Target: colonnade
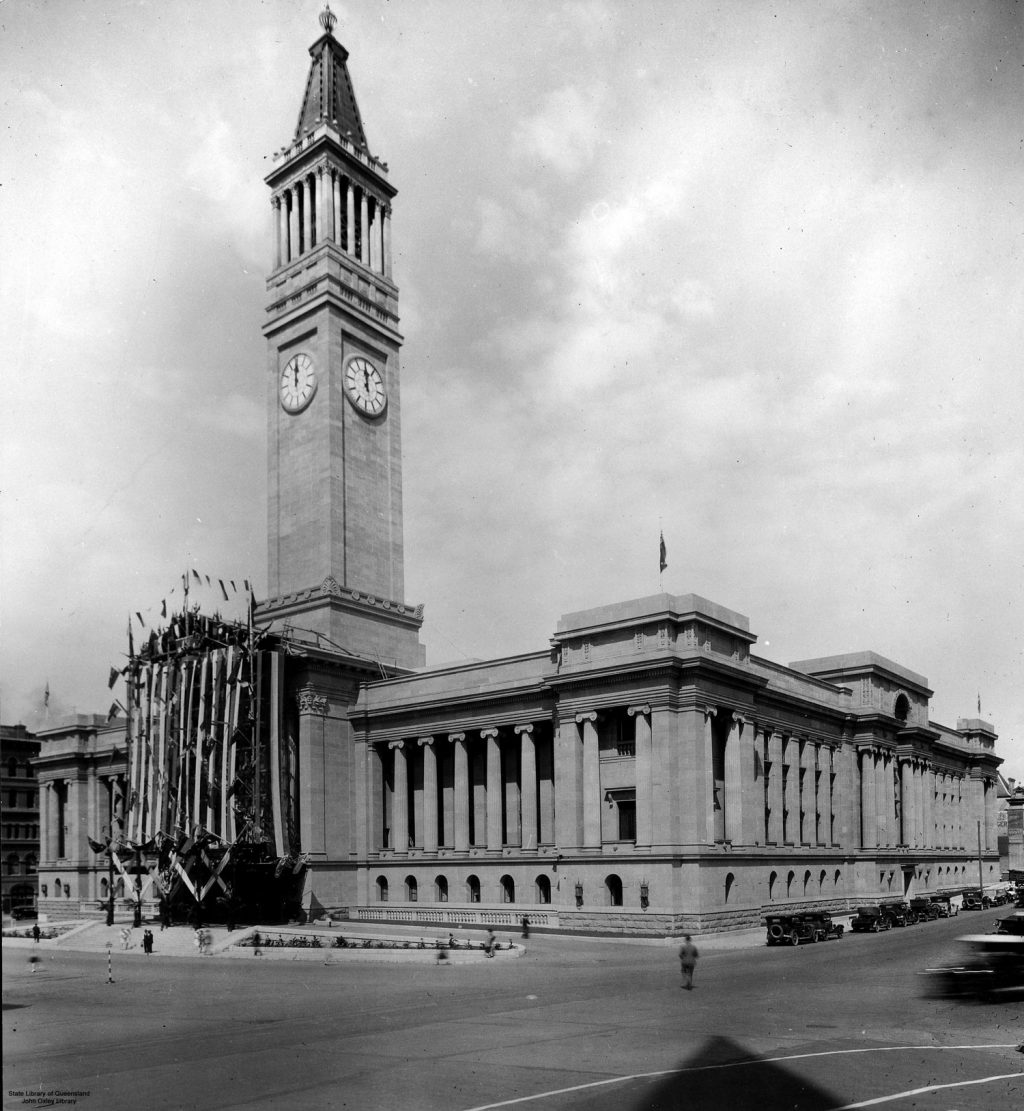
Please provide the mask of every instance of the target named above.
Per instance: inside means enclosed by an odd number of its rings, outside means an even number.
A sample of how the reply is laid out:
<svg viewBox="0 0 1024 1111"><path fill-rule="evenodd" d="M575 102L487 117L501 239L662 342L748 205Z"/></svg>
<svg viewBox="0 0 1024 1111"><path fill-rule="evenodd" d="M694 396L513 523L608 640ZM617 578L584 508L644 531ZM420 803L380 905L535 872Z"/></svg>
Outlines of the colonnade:
<svg viewBox="0 0 1024 1111"><path fill-rule="evenodd" d="M765 839L768 844L785 845L829 846L834 843L835 799L835 779L834 746L824 741L766 728L763 732Z"/></svg>
<svg viewBox="0 0 1024 1111"><path fill-rule="evenodd" d="M307 171L300 177L275 193L272 199L275 233L274 269L293 261L322 242L332 242L364 265L390 279L392 271L391 254L391 205L329 163L324 162Z"/></svg>
<svg viewBox="0 0 1024 1111"><path fill-rule="evenodd" d="M554 842L554 790L553 749L550 734L527 722L518 725L391 741L375 747L380 774L375 792L379 802L374 849L388 848L401 853L411 849L431 853L443 847L465 852L474 846L496 851L509 846L529 851Z"/></svg>

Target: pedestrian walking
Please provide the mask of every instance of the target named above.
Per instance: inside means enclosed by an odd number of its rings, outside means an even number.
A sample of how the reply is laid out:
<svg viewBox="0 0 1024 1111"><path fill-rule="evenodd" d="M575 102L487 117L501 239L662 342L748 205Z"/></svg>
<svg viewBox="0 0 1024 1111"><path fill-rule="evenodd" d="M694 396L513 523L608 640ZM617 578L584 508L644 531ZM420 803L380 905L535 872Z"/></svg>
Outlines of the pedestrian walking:
<svg viewBox="0 0 1024 1111"><path fill-rule="evenodd" d="M681 970L683 980L682 989L693 990L693 975L698 954L698 949L693 945L691 935L685 935L684 942L679 951Z"/></svg>

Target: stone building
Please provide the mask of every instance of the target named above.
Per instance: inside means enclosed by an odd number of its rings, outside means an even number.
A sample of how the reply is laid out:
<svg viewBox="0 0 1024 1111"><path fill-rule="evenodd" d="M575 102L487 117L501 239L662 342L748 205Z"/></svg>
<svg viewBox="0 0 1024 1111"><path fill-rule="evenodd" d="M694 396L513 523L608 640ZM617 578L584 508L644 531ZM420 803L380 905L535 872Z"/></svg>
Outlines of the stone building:
<svg viewBox="0 0 1024 1111"><path fill-rule="evenodd" d="M37 891L37 871L39 859L39 805L33 760L39 750L39 740L23 725L0 726L0 811L2 815L0 858L2 865L2 901L4 914L17 907L30 908L35 906Z"/></svg>
<svg viewBox="0 0 1024 1111"><path fill-rule="evenodd" d="M354 918L454 925L514 925L523 917L555 928L662 934L755 926L766 911L813 906L841 911L866 901L961 889L977 882L977 830L982 830L984 882L998 879L995 733L987 722L969 717L952 728L930 721L928 679L870 651L780 665L757 655L748 617L693 594L660 594L564 615L536 653L428 670L419 637L424 609L404 598L399 293L391 267L391 212L397 196L385 162L371 152L332 15L323 13L324 34L314 43L296 130L268 174L274 227L266 322L268 449L268 596L256 620L277 638L267 703L271 751L295 753L292 785L309 913L340 909ZM44 736L39 776L46 786L44 867L66 899L98 899L102 870L83 848L86 825L107 826L124 750L96 723Z"/></svg>

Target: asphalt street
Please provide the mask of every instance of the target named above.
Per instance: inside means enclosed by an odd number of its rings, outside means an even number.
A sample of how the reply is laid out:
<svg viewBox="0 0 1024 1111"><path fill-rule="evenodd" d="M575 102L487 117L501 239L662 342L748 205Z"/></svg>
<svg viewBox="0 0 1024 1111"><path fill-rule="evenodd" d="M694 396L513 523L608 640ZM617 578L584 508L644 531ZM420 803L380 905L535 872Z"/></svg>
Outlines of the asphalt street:
<svg viewBox="0 0 1024 1111"><path fill-rule="evenodd" d="M534 936L521 960L461 965L331 964L114 954L114 984L107 983L107 957L99 953L5 948L3 978L5 1107L71 1105L96 1111L188 1109L354 1108L358 1111L456 1111L513 1106L531 1111L590 1109L773 1111L874 1106L942 1111L985 1111L1024 1107L1024 996L983 1004L924 998L921 970L950 959L958 935L992 929L995 911L799 948L706 949L700 957L693 992L682 990L675 947Z"/></svg>

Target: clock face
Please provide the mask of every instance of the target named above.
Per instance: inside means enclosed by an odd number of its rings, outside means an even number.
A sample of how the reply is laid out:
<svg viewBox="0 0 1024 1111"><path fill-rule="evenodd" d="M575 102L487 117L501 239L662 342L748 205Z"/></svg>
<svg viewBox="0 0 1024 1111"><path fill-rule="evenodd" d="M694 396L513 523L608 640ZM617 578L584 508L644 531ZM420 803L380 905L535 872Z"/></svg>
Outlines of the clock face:
<svg viewBox="0 0 1024 1111"><path fill-rule="evenodd" d="M370 416L379 416L383 411L387 402L387 396L381 371L367 357L355 356L348 361L343 376L344 389L352 404L361 412Z"/></svg>
<svg viewBox="0 0 1024 1111"><path fill-rule="evenodd" d="M280 380L280 397L282 406L288 413L297 413L304 409L312 400L317 388L317 380L312 360L307 354L299 353L290 359L282 372Z"/></svg>

